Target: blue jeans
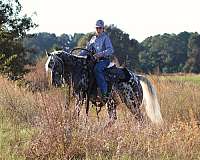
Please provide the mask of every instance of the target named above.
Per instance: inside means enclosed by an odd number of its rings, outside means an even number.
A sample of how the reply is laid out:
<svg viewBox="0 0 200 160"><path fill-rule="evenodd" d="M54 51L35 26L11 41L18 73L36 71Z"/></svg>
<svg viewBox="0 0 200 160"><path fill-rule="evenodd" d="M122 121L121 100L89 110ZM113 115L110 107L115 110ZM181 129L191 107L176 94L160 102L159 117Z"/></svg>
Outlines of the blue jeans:
<svg viewBox="0 0 200 160"><path fill-rule="evenodd" d="M107 92L107 87L108 89L107 85L107 81L106 83L104 72L107 66L109 65L110 61L108 60L99 60L101 61L97 62L94 68L94 73L96 78L97 84L100 89L102 94L108 93Z"/></svg>

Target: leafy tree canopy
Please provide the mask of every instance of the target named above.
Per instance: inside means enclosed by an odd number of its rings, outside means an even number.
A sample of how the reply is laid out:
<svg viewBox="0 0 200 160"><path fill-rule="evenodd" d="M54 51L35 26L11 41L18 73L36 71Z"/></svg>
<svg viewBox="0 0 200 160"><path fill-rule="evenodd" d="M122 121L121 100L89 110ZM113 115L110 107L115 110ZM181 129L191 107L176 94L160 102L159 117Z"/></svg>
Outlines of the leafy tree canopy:
<svg viewBox="0 0 200 160"><path fill-rule="evenodd" d="M33 23L31 18L26 15L22 16L20 16L21 11L22 7L18 0L7 0L3 1L0 1L0 61L0 73L8 75L11 79L12 78L22 75L25 72L24 65L27 64L26 57L26 52L25 52L21 42L22 42L22 38L26 37L26 32L32 28L37 26L37 25Z"/></svg>

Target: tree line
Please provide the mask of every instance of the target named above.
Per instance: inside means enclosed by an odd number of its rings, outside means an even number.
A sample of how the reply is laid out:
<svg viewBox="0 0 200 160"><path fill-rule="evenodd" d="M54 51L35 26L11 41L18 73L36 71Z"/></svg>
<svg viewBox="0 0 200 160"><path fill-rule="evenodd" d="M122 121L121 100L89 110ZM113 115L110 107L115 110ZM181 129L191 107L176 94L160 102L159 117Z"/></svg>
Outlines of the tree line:
<svg viewBox="0 0 200 160"><path fill-rule="evenodd" d="M168 73L185 72L200 73L200 35L196 32L193 33L184 31L178 34L169 34L157 35L149 37L140 43L135 39L131 39L128 33L126 33L114 25L110 25L105 28L107 33L110 37L115 51L114 55L118 58L120 64L136 72L151 73ZM36 63L40 57L44 56L45 51L49 51L61 49L68 51L75 47L85 47L88 41L94 33L94 32L83 34L85 33L75 33L74 35L64 34L57 36L55 34L46 32L34 34L27 34L27 31L38 26L32 20L31 18L26 15L22 16L20 14L22 7L18 0L11 0L7 1L0 1L0 74L5 74L11 77L19 77L26 73L27 71L24 66Z"/></svg>
<svg viewBox="0 0 200 160"><path fill-rule="evenodd" d="M120 64L138 72L151 73L170 73L185 72L200 73L200 35L197 33L182 32L178 34L169 34L157 35L149 37L140 43L135 39L130 39L128 34L124 32L115 26L111 25L106 27L106 32L110 37L115 51L114 55L119 59ZM33 58L35 56L37 57L45 54L45 50L53 51L51 50L60 49L69 50L75 47L85 47L89 40L95 33L91 32L86 34L77 33L73 35L64 34L60 36L56 36L55 34L45 33L39 33L33 37L28 39L24 40L25 47L34 51L30 54Z"/></svg>
<svg viewBox="0 0 200 160"><path fill-rule="evenodd" d="M162 35L158 35L151 37L145 39L141 44L143 48L143 49L139 54L139 61L142 71L147 72L152 72L155 70L157 70L162 73L167 73L186 72L199 73L200 71L200 35L196 32L194 33L182 32L178 34L168 34L166 33Z"/></svg>

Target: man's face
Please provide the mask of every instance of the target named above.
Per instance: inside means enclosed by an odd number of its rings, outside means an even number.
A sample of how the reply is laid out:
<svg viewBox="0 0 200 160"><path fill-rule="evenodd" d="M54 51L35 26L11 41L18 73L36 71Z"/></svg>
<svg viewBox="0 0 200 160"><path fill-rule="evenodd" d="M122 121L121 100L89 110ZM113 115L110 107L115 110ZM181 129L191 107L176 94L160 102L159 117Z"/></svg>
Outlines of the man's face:
<svg viewBox="0 0 200 160"><path fill-rule="evenodd" d="M100 35L103 31L103 27L96 27L96 31L97 35Z"/></svg>

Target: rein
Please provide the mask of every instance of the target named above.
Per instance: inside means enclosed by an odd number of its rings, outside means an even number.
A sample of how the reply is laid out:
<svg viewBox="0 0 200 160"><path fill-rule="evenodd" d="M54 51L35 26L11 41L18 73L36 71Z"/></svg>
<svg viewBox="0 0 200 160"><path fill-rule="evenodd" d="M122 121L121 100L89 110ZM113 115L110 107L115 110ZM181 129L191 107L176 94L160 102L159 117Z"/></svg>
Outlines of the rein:
<svg viewBox="0 0 200 160"><path fill-rule="evenodd" d="M55 57L54 58L55 62L54 60L54 64L53 67L55 67L56 62L55 61L56 61L61 64L61 75L63 80L64 74L64 63L62 59L58 56L55 54L51 56Z"/></svg>

